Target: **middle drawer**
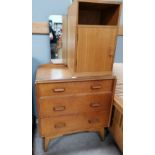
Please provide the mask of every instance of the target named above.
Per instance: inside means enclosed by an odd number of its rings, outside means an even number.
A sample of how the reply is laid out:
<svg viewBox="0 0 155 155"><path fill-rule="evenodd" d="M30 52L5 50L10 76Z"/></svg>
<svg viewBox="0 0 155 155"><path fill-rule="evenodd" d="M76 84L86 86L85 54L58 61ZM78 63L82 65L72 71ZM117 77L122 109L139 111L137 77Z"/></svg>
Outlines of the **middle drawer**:
<svg viewBox="0 0 155 155"><path fill-rule="evenodd" d="M80 94L69 96L65 96L49 97L40 99L39 104L40 109L39 114L39 118L44 118L52 116L57 116L71 114L75 114L88 112L97 111L110 111L111 104L112 98L112 93L94 93L92 94Z"/></svg>

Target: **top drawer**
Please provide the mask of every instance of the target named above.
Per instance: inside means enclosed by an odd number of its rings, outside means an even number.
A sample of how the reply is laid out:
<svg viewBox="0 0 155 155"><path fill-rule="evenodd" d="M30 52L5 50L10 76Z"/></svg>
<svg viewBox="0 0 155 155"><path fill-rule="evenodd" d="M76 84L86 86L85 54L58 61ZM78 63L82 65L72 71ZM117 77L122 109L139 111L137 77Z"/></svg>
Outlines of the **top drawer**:
<svg viewBox="0 0 155 155"><path fill-rule="evenodd" d="M51 83L37 84L37 92L39 96L39 97L44 96L58 95L80 93L96 92L111 91L112 91L113 85L113 79L108 79L110 80L105 79L107 80L103 80L87 81L82 81L67 82Z"/></svg>

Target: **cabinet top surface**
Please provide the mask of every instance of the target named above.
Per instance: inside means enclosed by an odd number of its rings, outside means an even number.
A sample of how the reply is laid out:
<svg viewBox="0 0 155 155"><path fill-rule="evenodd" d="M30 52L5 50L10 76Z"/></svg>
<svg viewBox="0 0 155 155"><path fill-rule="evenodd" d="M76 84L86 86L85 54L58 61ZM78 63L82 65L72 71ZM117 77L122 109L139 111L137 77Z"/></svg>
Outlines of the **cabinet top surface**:
<svg viewBox="0 0 155 155"><path fill-rule="evenodd" d="M37 70L36 74L36 78L35 83L44 83L55 82L72 81L88 80L92 80L107 79L113 79L116 77L111 75L111 72L97 73L91 73L91 76L90 73L77 73L73 74L66 66L62 65L53 67L49 64L46 65L41 65Z"/></svg>
<svg viewBox="0 0 155 155"><path fill-rule="evenodd" d="M97 3L102 3L115 4L121 4L123 2L121 0L115 1L117 0L75 0L72 2L84 2Z"/></svg>

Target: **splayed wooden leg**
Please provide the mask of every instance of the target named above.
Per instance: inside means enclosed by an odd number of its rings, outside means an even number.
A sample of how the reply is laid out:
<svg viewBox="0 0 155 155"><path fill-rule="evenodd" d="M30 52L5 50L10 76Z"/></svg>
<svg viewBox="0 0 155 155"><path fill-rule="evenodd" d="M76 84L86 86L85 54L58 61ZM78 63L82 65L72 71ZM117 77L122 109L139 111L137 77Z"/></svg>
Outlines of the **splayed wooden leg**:
<svg viewBox="0 0 155 155"><path fill-rule="evenodd" d="M104 128L100 128L98 131L98 133L102 141L105 139L105 129Z"/></svg>
<svg viewBox="0 0 155 155"><path fill-rule="evenodd" d="M46 137L44 139L44 151L47 152L49 141L50 143L50 138Z"/></svg>

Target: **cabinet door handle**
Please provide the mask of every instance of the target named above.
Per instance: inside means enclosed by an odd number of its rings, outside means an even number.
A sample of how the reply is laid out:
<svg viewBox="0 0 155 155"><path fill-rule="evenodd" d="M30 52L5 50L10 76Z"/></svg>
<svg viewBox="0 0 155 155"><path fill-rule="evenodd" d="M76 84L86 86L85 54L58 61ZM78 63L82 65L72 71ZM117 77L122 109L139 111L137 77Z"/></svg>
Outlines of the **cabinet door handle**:
<svg viewBox="0 0 155 155"><path fill-rule="evenodd" d="M114 55L114 49L110 47L109 50L109 57L113 57Z"/></svg>
<svg viewBox="0 0 155 155"><path fill-rule="evenodd" d="M90 107L95 108L102 106L99 104L101 103L92 103L91 102Z"/></svg>
<svg viewBox="0 0 155 155"><path fill-rule="evenodd" d="M63 128L67 125L64 123L59 123L55 124L55 126L56 129Z"/></svg>
<svg viewBox="0 0 155 155"><path fill-rule="evenodd" d="M62 92L66 91L65 90L65 88L57 88L53 89L53 92L57 93Z"/></svg>
<svg viewBox="0 0 155 155"><path fill-rule="evenodd" d="M91 124L99 123L100 122L98 118L96 118L94 119L88 120L88 123Z"/></svg>
<svg viewBox="0 0 155 155"><path fill-rule="evenodd" d="M91 88L92 90L97 89L101 89L103 87L100 85L93 85L95 86L91 86Z"/></svg>
<svg viewBox="0 0 155 155"><path fill-rule="evenodd" d="M113 57L114 56L112 51L111 53L110 51L109 56L109 57Z"/></svg>
<svg viewBox="0 0 155 155"><path fill-rule="evenodd" d="M53 111L64 111L65 110L65 106L57 106L59 107L55 107L54 106Z"/></svg>

